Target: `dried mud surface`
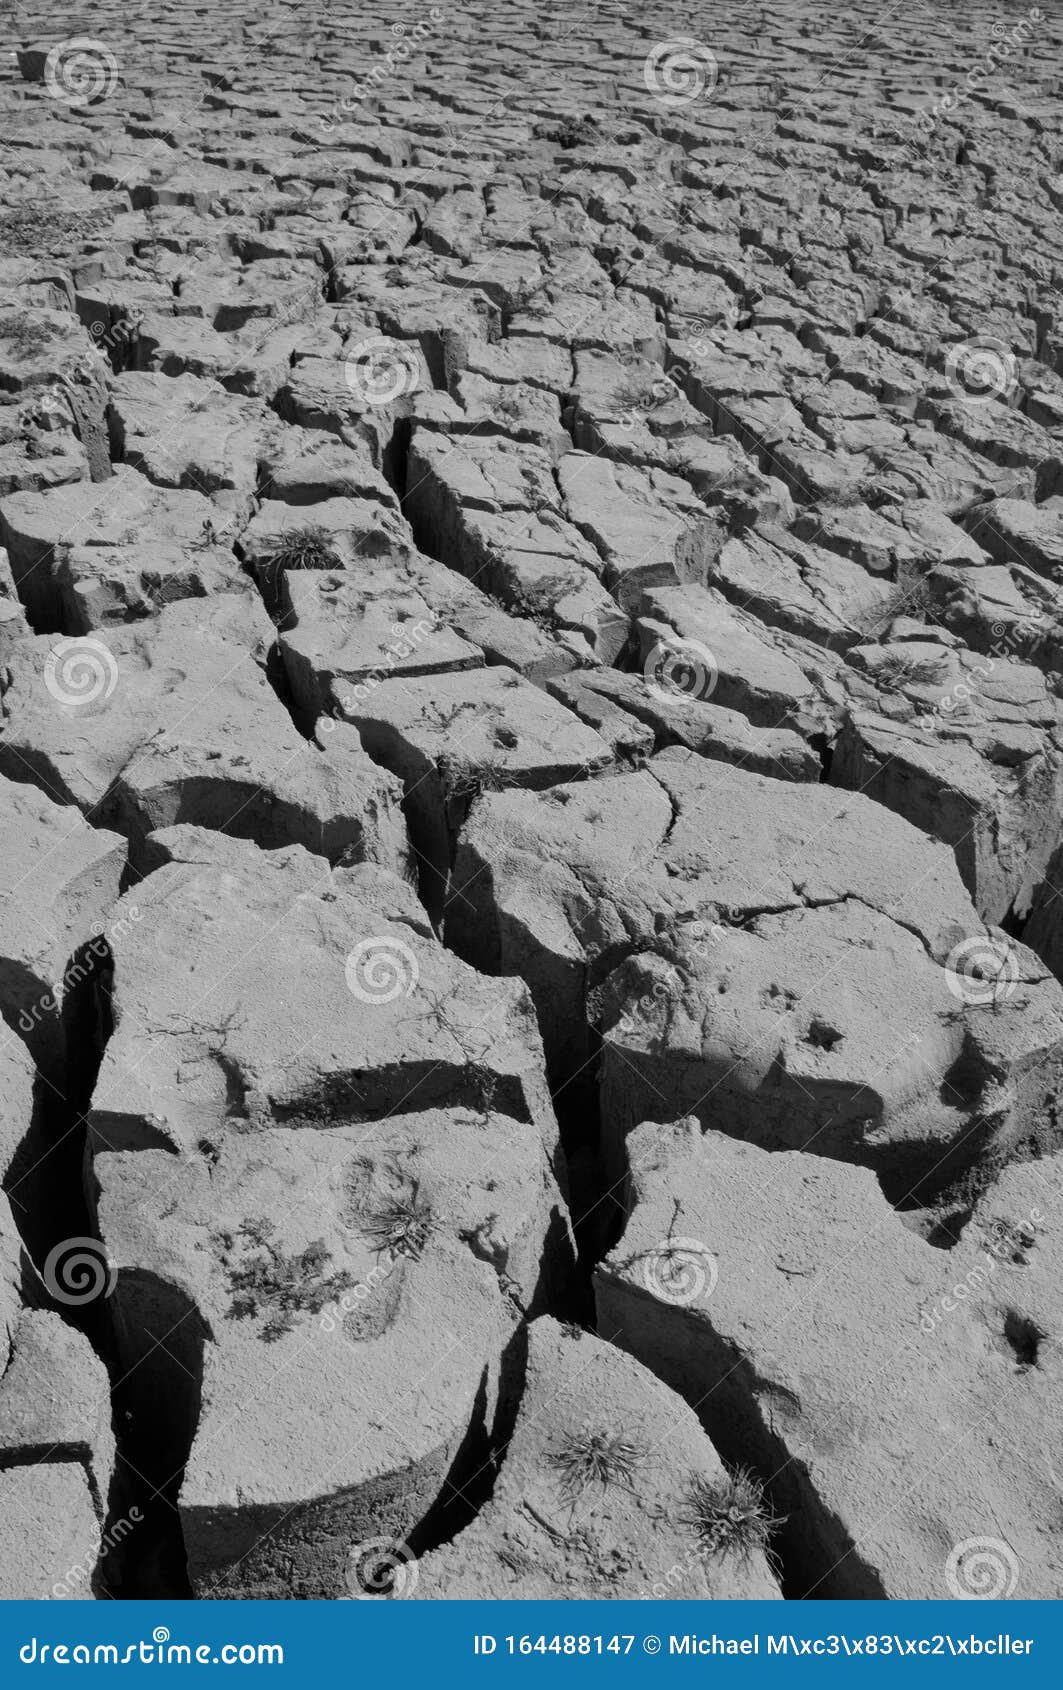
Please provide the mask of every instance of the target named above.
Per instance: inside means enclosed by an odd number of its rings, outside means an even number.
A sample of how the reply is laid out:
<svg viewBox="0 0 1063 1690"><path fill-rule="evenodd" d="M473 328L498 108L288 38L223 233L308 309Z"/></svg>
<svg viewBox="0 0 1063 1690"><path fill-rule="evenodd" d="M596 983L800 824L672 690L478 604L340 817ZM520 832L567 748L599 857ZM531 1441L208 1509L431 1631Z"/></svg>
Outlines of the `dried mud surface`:
<svg viewBox="0 0 1063 1690"><path fill-rule="evenodd" d="M1063 1254L1063 374L1059 20L1025 6L756 4L687 13L626 3L147 5L11 8L0 60L0 1594L6 1597L1060 1597L1060 1290Z"/></svg>

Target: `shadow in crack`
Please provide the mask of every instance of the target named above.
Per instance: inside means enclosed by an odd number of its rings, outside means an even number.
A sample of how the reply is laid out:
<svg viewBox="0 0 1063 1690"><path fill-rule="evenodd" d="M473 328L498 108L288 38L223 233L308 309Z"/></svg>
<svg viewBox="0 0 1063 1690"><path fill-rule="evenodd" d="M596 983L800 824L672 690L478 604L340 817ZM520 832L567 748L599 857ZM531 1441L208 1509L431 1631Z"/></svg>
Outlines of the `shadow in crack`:
<svg viewBox="0 0 1063 1690"><path fill-rule="evenodd" d="M106 1568L108 1595L125 1599L156 1597L181 1598L191 1595L178 1504L186 1464L199 1421L205 1343L214 1336L195 1303L179 1287L146 1270L122 1270L109 1303L112 1319L112 1389L119 1466L111 1520L134 1517L138 1529L123 1540L111 1557Z"/></svg>

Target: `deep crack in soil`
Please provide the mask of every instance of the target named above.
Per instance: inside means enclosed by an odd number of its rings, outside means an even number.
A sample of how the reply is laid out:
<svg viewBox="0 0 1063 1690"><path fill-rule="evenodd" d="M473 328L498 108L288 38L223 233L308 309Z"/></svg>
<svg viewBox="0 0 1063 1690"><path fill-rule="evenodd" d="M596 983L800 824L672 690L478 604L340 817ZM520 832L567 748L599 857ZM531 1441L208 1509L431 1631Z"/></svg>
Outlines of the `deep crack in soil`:
<svg viewBox="0 0 1063 1690"><path fill-rule="evenodd" d="M1059 1597L1061 1496L1045 1452L1058 1440L1063 924L1063 359L1060 336L1059 20L1024 5L745 3L704 16L610 0L433 6L278 1L200 8L102 2L84 12L20 5L0 71L0 1587L4 1597Z"/></svg>

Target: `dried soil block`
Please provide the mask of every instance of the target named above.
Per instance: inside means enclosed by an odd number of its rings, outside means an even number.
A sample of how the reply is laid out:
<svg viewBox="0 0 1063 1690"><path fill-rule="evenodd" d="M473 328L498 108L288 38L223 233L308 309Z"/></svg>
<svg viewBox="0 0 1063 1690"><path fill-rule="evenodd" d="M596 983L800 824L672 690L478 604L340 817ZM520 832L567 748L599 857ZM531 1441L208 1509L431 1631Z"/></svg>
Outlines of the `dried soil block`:
<svg viewBox="0 0 1063 1690"><path fill-rule="evenodd" d="M633 1136L627 1229L595 1276L599 1325L692 1404L725 1459L749 1462L770 1479L771 1499L790 1518L776 1540L794 1596L917 1599L983 1595L1033 1600L1058 1594L1058 1575L1044 1547L1052 1533L1053 1494L1044 1482L1043 1455L1058 1389L1059 1348L1051 1341L1053 1286L1060 1270L1059 1157L1014 1165L977 1205L955 1249L937 1250L913 1233L889 1207L868 1171L794 1151L774 1155L688 1121L641 1127Z"/></svg>
<svg viewBox="0 0 1063 1690"><path fill-rule="evenodd" d="M199 491L177 485L157 486L130 464L104 484L82 482L41 492L20 492L0 501L0 543L8 549L14 578L35 628L72 634L145 615L170 600L248 591L226 533L239 531L244 519Z"/></svg>
<svg viewBox="0 0 1063 1690"><path fill-rule="evenodd" d="M376 860L405 871L407 850L397 785L350 745L341 756L305 742L265 674L273 629L255 600L222 596L213 602L211 620L205 622L194 600L170 605L149 622L82 637L40 636L13 652L2 697L0 770L10 778L35 781L57 801L77 804L94 824L117 829L129 838L135 854L149 831L178 823L208 826L276 848L293 841L333 860Z"/></svg>
<svg viewBox="0 0 1063 1690"><path fill-rule="evenodd" d="M402 781L411 840L420 862L426 902L433 916L440 915L457 831L477 793L509 787L540 788L602 771L611 761L611 749L601 737L543 691L510 670L488 668L384 682L361 697L342 683L333 684L333 709L356 727L368 756Z"/></svg>
<svg viewBox="0 0 1063 1690"><path fill-rule="evenodd" d="M0 1013L31 1051L37 1064L55 1077L62 1075L65 1047L62 1006L71 993L105 956L104 940L109 913L118 898L126 857L126 842L117 834L90 827L76 806L55 804L35 787L0 778Z"/></svg>
<svg viewBox="0 0 1063 1690"><path fill-rule="evenodd" d="M492 1496L474 1523L449 1544L418 1562L416 1596L422 1600L672 1599L676 1600L771 1599L780 1595L767 1554L755 1541L718 1545L711 1537L712 1509L727 1506L733 1481L690 1409L648 1370L596 1336L543 1317L529 1329L527 1371L520 1410Z"/></svg>
<svg viewBox="0 0 1063 1690"><path fill-rule="evenodd" d="M409 884L369 864L331 874L323 860L297 848L270 852L202 830L181 827L156 836L151 851L163 864L135 889L139 921L115 927L113 1005L115 1028L103 1056L88 1124L95 1149L164 1147L185 1154L207 1154L230 1133L281 1125L370 1124L401 1109L490 1104L525 1124L529 1134L556 1154L556 1128L544 1076L541 1044L529 994L522 983L486 980L439 945Z"/></svg>
<svg viewBox="0 0 1063 1690"><path fill-rule="evenodd" d="M0 1600L90 1599L97 1594L105 1546L102 1535L109 1507L114 1464L108 1373L83 1336L52 1311L23 1310L11 1330L10 1351L0 1377L0 1498L3 1504L0 1531ZM135 1520L129 1520L126 1530L135 1530Z"/></svg>
<svg viewBox="0 0 1063 1690"><path fill-rule="evenodd" d="M113 1302L121 1365L134 1373L136 1412L157 1428L159 1474L185 1466L177 1500L193 1592L200 1597L333 1598L357 1594L358 1547L373 1539L403 1540L422 1522L449 1482L465 1484L485 1458L499 1400L513 1389L505 1357L523 1312L534 1312L545 1282L567 1261L566 1224L541 1141L533 1128L496 1113L440 1109L392 1116L369 1127L339 1121L231 1132L210 1159L149 1149L95 1155L99 1226L118 1276Z"/></svg>
<svg viewBox="0 0 1063 1690"><path fill-rule="evenodd" d="M830 778L838 784L863 792L953 848L964 883L986 921L1001 922L1010 912L1022 918L1060 836L1060 810L1063 805L1063 710L1039 668L1001 656L983 656L918 636L883 647L857 647L849 656L879 690L879 699L853 703L838 739Z"/></svg>
<svg viewBox="0 0 1063 1690"><path fill-rule="evenodd" d="M860 795L778 782L672 749L654 757L643 771L535 793L486 793L476 803L459 842L446 918L448 939L478 968L528 979L535 997L554 1085L596 1081L606 1182L613 1189L623 1176L625 1135L643 1118L668 1120L678 1110L770 1147L798 1146L876 1166L897 1202L920 1190L926 1201L989 1172L1032 1140L1049 1149L1057 1142L1052 1098L1063 1060L1063 996L1032 952L982 927L946 849Z"/></svg>

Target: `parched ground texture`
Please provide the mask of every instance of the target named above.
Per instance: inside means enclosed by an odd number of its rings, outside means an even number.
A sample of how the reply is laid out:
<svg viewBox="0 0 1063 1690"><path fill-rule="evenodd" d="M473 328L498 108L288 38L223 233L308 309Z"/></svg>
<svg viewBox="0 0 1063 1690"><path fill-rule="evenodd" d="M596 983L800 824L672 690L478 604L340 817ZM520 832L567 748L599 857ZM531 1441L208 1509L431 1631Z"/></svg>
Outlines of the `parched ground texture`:
<svg viewBox="0 0 1063 1690"><path fill-rule="evenodd" d="M5 1597L1057 1597L1063 1594L1060 1295L1063 1266L1063 250L1059 18L1018 4L640 6L627 0L181 6L105 1L76 11L8 5L0 54L0 1584Z"/></svg>

